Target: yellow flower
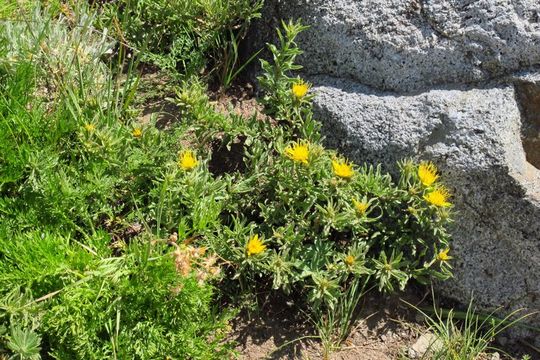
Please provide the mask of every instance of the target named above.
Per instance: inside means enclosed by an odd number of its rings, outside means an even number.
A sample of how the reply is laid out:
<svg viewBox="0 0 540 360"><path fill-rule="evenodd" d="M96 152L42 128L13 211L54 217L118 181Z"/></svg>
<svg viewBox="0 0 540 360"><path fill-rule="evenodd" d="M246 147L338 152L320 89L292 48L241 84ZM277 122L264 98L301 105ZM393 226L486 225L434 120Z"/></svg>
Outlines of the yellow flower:
<svg viewBox="0 0 540 360"><path fill-rule="evenodd" d="M332 166L334 174L339 177L346 179L350 179L353 176L354 172L352 165L352 164L344 160L340 160L336 159L332 161Z"/></svg>
<svg viewBox="0 0 540 360"><path fill-rule="evenodd" d="M448 191L445 187L441 187L429 193L425 195L424 194L424 199L433 205L440 207L448 207L452 204L451 203L447 201L450 196Z"/></svg>
<svg viewBox="0 0 540 360"><path fill-rule="evenodd" d="M431 186L438 179L437 170L436 166L433 163L429 162L423 162L419 165L418 170L418 176L423 185L427 186Z"/></svg>
<svg viewBox="0 0 540 360"><path fill-rule="evenodd" d="M305 142L301 143L294 143L288 146L285 150L285 155L293 161L300 162L304 164L308 164L309 156L309 147L308 143Z"/></svg>
<svg viewBox="0 0 540 360"><path fill-rule="evenodd" d="M353 266L355 262L355 257L351 255L347 255L349 256L346 256L344 260L345 264L349 266Z"/></svg>
<svg viewBox="0 0 540 360"><path fill-rule="evenodd" d="M259 240L258 234L254 234L251 238L248 243L246 248L248 257L249 256L254 255L256 255L262 252L266 249L266 246L261 242L263 241Z"/></svg>
<svg viewBox="0 0 540 360"><path fill-rule="evenodd" d="M180 167L184 170L190 170L196 167L199 163L194 154L191 150L187 150L185 151L184 151L180 154L178 163Z"/></svg>
<svg viewBox="0 0 540 360"><path fill-rule="evenodd" d="M439 261L444 262L452 259L452 257L448 255L448 252L451 250L448 248L443 250L438 253L437 258Z"/></svg>
<svg viewBox="0 0 540 360"><path fill-rule="evenodd" d="M309 85L303 82L304 81L300 81L298 82L293 84L292 87L292 92L294 96L298 99L302 98L308 93L309 89Z"/></svg>
<svg viewBox="0 0 540 360"><path fill-rule="evenodd" d="M133 129L132 133L133 137L137 138L141 138L143 133L141 128L139 127L137 127Z"/></svg>
<svg viewBox="0 0 540 360"><path fill-rule="evenodd" d="M363 202L358 201L355 199L353 199L353 202L356 209L359 214L364 215L367 211L369 207L369 203L367 202L361 201Z"/></svg>
<svg viewBox="0 0 540 360"><path fill-rule="evenodd" d="M84 125L85 130L90 133L94 132L95 130L95 125L90 123L88 123Z"/></svg>

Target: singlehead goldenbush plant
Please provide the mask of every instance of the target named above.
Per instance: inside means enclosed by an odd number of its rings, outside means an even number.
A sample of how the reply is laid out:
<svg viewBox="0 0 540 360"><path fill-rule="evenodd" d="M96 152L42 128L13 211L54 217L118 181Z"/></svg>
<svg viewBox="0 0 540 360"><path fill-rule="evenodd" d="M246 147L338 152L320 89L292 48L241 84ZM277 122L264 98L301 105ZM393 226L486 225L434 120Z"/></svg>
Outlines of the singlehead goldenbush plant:
<svg viewBox="0 0 540 360"><path fill-rule="evenodd" d="M295 40L301 32L307 30L307 26L302 25L300 21L282 22L283 30L277 29L279 45L267 44L272 56L272 61L260 59L263 72L258 78L259 84L264 93L261 102L265 107L265 111L270 115L287 126L291 126L296 135L314 141L320 141L320 124L313 120L311 101L314 96L311 92L311 85L300 78L292 76L294 72L300 70L302 66L295 64L296 57L302 53Z"/></svg>
<svg viewBox="0 0 540 360"><path fill-rule="evenodd" d="M335 153L312 143L293 143L278 150L265 172L258 173L258 188L237 201L246 204L241 208L250 212L250 218L259 219L258 223L235 225L250 228L265 240L265 250L252 259L248 250L241 251L246 238L235 239L231 246L240 248L231 254L234 262L250 264L251 273L245 274L252 281L254 272L272 278L273 288L291 291L297 286L297 290L307 295L311 302L333 305L341 288L354 276L373 276L381 291L403 290L411 278L423 282L433 277L446 278L450 275L448 248L448 235L445 228L449 221L448 207L432 204L424 196L438 190L425 189L416 177L417 166L410 162L401 164L402 176L398 185L394 184L389 175L384 175L377 169L366 166L358 167L349 162L351 168L346 177L332 169Z"/></svg>
<svg viewBox="0 0 540 360"><path fill-rule="evenodd" d="M261 101L267 113L279 121L279 125L266 120L245 119L224 115L213 110L199 83L184 83L178 93L176 101L199 139L205 143L218 141L229 147L239 143L243 155L241 171L221 174L227 196L223 197L211 231L191 233L203 235L198 239L215 252L226 266L225 274L234 282L227 281L222 288L231 289L233 295L261 293L277 290L288 295L315 320L328 350L342 342L346 337L357 314L356 306L364 292L374 288L382 292L401 291L412 281L427 283L434 278L444 280L451 276L451 253L447 228L451 221L451 196L434 164L423 162L419 164L406 160L399 163L399 176L396 180L376 166L356 164L334 150L325 149L321 144L320 123L313 119L311 86L291 73L298 69L293 60L299 52L293 40L304 28L301 23L285 23L279 46L270 46L274 62L262 61L263 73L259 78L265 96Z"/></svg>
<svg viewBox="0 0 540 360"><path fill-rule="evenodd" d="M325 149L320 142L319 123L312 119L310 86L287 72L298 68L293 61L298 51L293 39L304 27L298 23L287 23L280 35L280 47L270 46L275 63L263 62L263 73L259 78L265 93L263 103L267 111L283 121L282 132L273 138L263 136L272 133L272 125L263 122L258 136L251 135L248 129L244 133L246 171L237 177L246 189L238 192L232 187L224 208L227 212L221 228L215 234L208 234L209 246L229 264L241 288L246 291L279 290L304 300L312 310L320 314L342 309L340 317L347 324L351 318L350 306L343 303L353 284L365 284L366 289L374 286L383 292L403 290L411 280L427 283L434 278L445 279L451 276L448 225L451 221L451 201L449 192L441 183L435 165L424 163L420 165L408 160L399 163L400 177L394 180L375 166L355 164L336 151Z"/></svg>

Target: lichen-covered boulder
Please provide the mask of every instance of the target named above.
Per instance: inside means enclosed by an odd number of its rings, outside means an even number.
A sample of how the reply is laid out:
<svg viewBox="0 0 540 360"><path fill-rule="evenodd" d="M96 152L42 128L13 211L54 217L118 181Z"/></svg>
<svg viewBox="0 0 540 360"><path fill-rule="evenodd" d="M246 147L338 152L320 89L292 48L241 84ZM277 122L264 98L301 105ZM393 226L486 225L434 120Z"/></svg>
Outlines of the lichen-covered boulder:
<svg viewBox="0 0 540 360"><path fill-rule="evenodd" d="M538 0L369 0L267 0L264 19L270 26L258 26L260 37L266 37L278 23L277 19L302 19L304 23L311 26L310 30L301 35L299 43L305 54L299 59L309 74L323 74L353 79L361 83L381 90L416 91L440 84L462 84L493 78L540 62L540 6Z"/></svg>

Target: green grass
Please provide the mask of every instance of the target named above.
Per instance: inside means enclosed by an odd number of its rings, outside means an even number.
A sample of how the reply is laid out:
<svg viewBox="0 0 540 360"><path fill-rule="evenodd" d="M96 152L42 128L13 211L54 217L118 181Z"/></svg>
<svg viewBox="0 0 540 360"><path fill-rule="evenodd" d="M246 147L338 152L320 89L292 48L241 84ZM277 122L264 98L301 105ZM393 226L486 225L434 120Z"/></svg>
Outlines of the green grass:
<svg viewBox="0 0 540 360"><path fill-rule="evenodd" d="M522 326L521 322L532 314L525 314L520 310L513 311L503 318L496 317L496 311L486 314L479 314L472 299L465 311L459 311L452 309L448 310L437 308L422 310L411 304L407 304L423 315L429 332L435 336L429 345L424 358L428 359L463 360L476 359L491 352L503 352L494 345L496 337L510 328L516 326Z"/></svg>
<svg viewBox="0 0 540 360"><path fill-rule="evenodd" d="M153 123L138 124L130 104L136 91L138 72L129 64L121 82L115 76L116 66L126 63L120 58L105 63L110 41L91 25L97 17L86 7L77 8L75 21L81 26L71 27L68 20L53 16L39 8L29 10L24 21L1 23L0 39L11 47L2 49L0 60L0 217L0 291L3 302L0 308L0 352L19 358L37 358L41 355L64 359L138 358L149 359L168 355L172 358L221 358L230 352L229 343L223 340L228 314L227 310L216 311L214 286L198 280L196 272L179 277L172 250L165 242L153 242L178 224L178 219L188 220L187 212L194 206L193 199L201 199L201 192L212 191L212 179L200 177L209 187L196 191L172 212L167 179L177 166L178 140L185 130L181 123L166 132L158 130ZM199 228L205 228L204 219L197 219ZM142 136L135 136L135 129L140 130ZM138 222L140 230L132 230Z"/></svg>
<svg viewBox="0 0 540 360"><path fill-rule="evenodd" d="M218 80L220 84L228 86L245 64L238 63L238 46L245 36L252 20L259 18L263 0L172 0L123 0L104 5L102 9L104 24L109 24L128 47L135 49L145 61L151 62L179 77L184 78L204 73L206 78Z"/></svg>

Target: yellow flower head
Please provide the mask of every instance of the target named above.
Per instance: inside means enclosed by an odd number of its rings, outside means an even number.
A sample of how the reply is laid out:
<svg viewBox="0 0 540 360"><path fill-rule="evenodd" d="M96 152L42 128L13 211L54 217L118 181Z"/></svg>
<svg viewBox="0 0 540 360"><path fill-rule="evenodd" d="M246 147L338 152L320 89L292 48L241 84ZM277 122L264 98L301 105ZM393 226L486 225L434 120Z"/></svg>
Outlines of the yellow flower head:
<svg viewBox="0 0 540 360"><path fill-rule="evenodd" d="M95 125L91 123L88 123L84 125L85 130L90 133L94 132L95 130Z"/></svg>
<svg viewBox="0 0 540 360"><path fill-rule="evenodd" d="M344 160L334 159L336 160L332 160L332 166L334 174L339 177L345 179L349 179L353 176L354 172L352 165L352 164Z"/></svg>
<svg viewBox="0 0 540 360"><path fill-rule="evenodd" d="M450 195L447 189L443 187L441 187L424 195L424 199L433 205L437 206L438 207L448 207L452 204L448 201Z"/></svg>
<svg viewBox="0 0 540 360"><path fill-rule="evenodd" d="M294 143L288 146L287 147L284 152L287 157L296 162L300 162L304 164L308 164L309 156L309 147L308 143L304 142L302 143Z"/></svg>
<svg viewBox="0 0 540 360"><path fill-rule="evenodd" d="M133 129L132 133L133 137L137 138L141 138L143 133L141 128L139 127L137 127Z"/></svg>
<svg viewBox="0 0 540 360"><path fill-rule="evenodd" d="M179 159L178 163L180 167L184 170L191 170L196 167L199 163L194 154L191 150L185 150L179 155Z"/></svg>
<svg viewBox="0 0 540 360"><path fill-rule="evenodd" d="M298 82L293 84L292 87L292 92L294 96L298 99L302 98L308 93L309 89L309 85L303 82L304 81L300 81Z"/></svg>
<svg viewBox="0 0 540 360"><path fill-rule="evenodd" d="M418 170L418 176L423 185L428 186L430 186L435 183L439 176L437 174L437 169L435 165L433 163L429 162L423 162L419 165Z"/></svg>
<svg viewBox="0 0 540 360"><path fill-rule="evenodd" d="M358 201L355 199L353 199L353 202L357 212L361 215L365 215L369 207L369 203L367 202L362 201Z"/></svg>
<svg viewBox="0 0 540 360"><path fill-rule="evenodd" d="M442 262L445 262L452 259L452 257L448 255L448 252L451 250L448 248L439 252L437 256L437 259Z"/></svg>
<svg viewBox="0 0 540 360"><path fill-rule="evenodd" d="M353 266L355 262L355 257L352 255L347 255L344 260L345 264L349 266Z"/></svg>
<svg viewBox="0 0 540 360"><path fill-rule="evenodd" d="M259 238L257 233L250 238L246 248L248 257L249 256L256 255L263 252L266 248L266 247Z"/></svg>

